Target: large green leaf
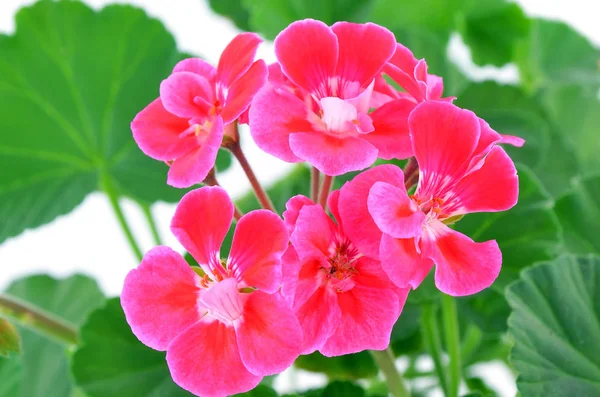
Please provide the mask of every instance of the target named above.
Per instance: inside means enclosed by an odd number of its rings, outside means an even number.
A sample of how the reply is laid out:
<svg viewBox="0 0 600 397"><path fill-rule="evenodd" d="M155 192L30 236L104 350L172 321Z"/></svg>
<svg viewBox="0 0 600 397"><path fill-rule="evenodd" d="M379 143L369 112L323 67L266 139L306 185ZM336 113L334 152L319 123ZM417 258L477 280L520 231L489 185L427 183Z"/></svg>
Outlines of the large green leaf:
<svg viewBox="0 0 600 397"><path fill-rule="evenodd" d="M527 397L592 396L600 396L600 301L600 256L565 256L552 262L539 265L523 272L521 279L510 286L507 291L507 298L513 311L509 320L509 330L514 340L514 346L511 353L511 362L519 373L517 385L522 395Z"/></svg>
<svg viewBox="0 0 600 397"><path fill-rule="evenodd" d="M572 191L557 200L555 210L564 230L565 246L566 250L573 253L593 253L600 254L600 175L586 179L574 181Z"/></svg>
<svg viewBox="0 0 600 397"><path fill-rule="evenodd" d="M48 339L29 330L19 327L22 338L22 356L13 358L4 362L0 359L0 385L7 384L14 384L10 391L0 395L8 397L29 397L68 396L72 389L68 367L66 346ZM104 297L95 281L85 276L77 275L61 280L55 279L48 276L36 275L19 280L11 284L6 292L11 295L37 306L64 319L77 326L83 323L88 313L103 303ZM1 385L0 391L4 391Z"/></svg>
<svg viewBox="0 0 600 397"><path fill-rule="evenodd" d="M234 24L241 29L246 31L251 30L249 24L249 13L242 2L245 0L208 0L210 7L217 13L231 19Z"/></svg>
<svg viewBox="0 0 600 397"><path fill-rule="evenodd" d="M71 369L77 386L89 397L124 397L189 396L192 395L177 386L173 381L170 375L165 358L165 353L156 351L145 346L134 336L126 320L118 297L107 301L106 305L92 313L81 329L82 345L73 355Z"/></svg>
<svg viewBox="0 0 600 397"><path fill-rule="evenodd" d="M529 37L522 42L517 50L516 59L523 83L531 90L535 90L543 86L569 84L593 85L597 88L600 84L600 71L598 67L598 60L600 56L600 50L596 48L586 39L565 23L547 20L535 19L532 25Z"/></svg>
<svg viewBox="0 0 600 397"><path fill-rule="evenodd" d="M473 111L480 117L487 121L492 128L503 134L517 135L527 140L522 148L505 147L514 160L524 164L531 168L541 180L545 188L554 196L564 193L568 189L571 179L580 173L575 151L565 141L555 126L548 120L544 111L538 102L529 96L518 87L502 85L492 82L487 82L479 84L472 84L460 95L456 102L457 105Z"/></svg>
<svg viewBox="0 0 600 397"><path fill-rule="evenodd" d="M72 210L89 193L100 188L100 181L109 181L119 193L146 202L178 200L184 192L165 185L167 166L144 156L133 140L129 125L135 114L157 96L160 81L167 76L179 56L173 39L160 22L150 18L142 11L129 6L109 6L97 12L76 1L41 1L30 7L20 10L16 17L16 33L0 42L0 168L11 171L0 173L0 241L18 234L27 228L36 227Z"/></svg>

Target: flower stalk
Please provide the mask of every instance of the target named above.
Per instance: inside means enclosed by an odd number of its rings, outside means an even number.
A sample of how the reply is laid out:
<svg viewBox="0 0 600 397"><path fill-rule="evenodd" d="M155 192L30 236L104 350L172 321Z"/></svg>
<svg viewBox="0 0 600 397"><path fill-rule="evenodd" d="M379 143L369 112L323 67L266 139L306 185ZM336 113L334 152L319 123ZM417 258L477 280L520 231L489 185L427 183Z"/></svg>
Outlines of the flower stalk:
<svg viewBox="0 0 600 397"><path fill-rule="evenodd" d="M457 397L458 395L461 379L461 370L462 366L461 361L460 338L456 304L455 299L451 296L442 293L441 303L442 301L442 313L444 326L446 347L450 360L448 367L448 376L449 380L447 397Z"/></svg>
<svg viewBox="0 0 600 397"><path fill-rule="evenodd" d="M310 197L313 202L317 202L319 198L320 178L320 174L319 170L315 167L313 166L311 170L311 193Z"/></svg>
<svg viewBox="0 0 600 397"><path fill-rule="evenodd" d="M327 205L327 200L331 189L333 184L334 178L333 176L325 175L324 174L323 182L321 188L319 199L319 204L325 209Z"/></svg>
<svg viewBox="0 0 600 397"><path fill-rule="evenodd" d="M395 397L410 397L410 392L407 387L404 380L395 365L395 359L393 353L389 347L382 351L370 351L370 352L376 363L381 370L385 378L390 394Z"/></svg>
<svg viewBox="0 0 600 397"><path fill-rule="evenodd" d="M436 317L436 308L431 304L425 304L422 309L421 326L427 348L434 362L434 367L438 377L440 385L443 391L445 396L448 396L448 383L442 360L442 354L441 339L439 333L439 329Z"/></svg>

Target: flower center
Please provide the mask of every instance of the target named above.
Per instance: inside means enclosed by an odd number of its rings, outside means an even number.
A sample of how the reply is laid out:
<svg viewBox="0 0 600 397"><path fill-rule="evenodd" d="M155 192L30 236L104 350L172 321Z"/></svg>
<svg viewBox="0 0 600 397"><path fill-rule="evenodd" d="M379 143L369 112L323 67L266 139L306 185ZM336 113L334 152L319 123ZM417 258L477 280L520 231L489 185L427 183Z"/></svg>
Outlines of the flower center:
<svg viewBox="0 0 600 397"><path fill-rule="evenodd" d="M325 278L329 283L333 287L339 292L345 292L353 288L354 284L352 277L357 274L356 265L357 260L363 256L345 236L337 235L335 241L330 245L329 252L328 267L321 267L325 274Z"/></svg>

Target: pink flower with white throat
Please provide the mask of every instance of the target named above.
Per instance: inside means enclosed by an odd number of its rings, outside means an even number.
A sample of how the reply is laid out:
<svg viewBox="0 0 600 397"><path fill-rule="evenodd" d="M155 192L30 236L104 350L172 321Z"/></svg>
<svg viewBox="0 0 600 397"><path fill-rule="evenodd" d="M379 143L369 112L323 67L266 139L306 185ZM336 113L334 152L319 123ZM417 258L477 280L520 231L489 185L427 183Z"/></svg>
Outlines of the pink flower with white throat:
<svg viewBox="0 0 600 397"><path fill-rule="evenodd" d="M176 65L172 74L160 85L160 96L139 113L131 124L134 138L141 150L150 157L167 162L170 166L167 183L175 187L184 188L202 182L214 165L218 150L224 137L224 127L238 119L248 108L254 96L266 82L268 74L266 64L261 60L254 61L255 55L261 40L255 33L243 33L236 36L225 49L216 68L202 59L192 58L183 60Z"/></svg>
<svg viewBox="0 0 600 397"><path fill-rule="evenodd" d="M329 206L337 224L328 216L320 205L303 196L292 197L286 205L287 209L284 213L285 224L291 232L291 245L285 256L282 294L293 303L294 310L302 327L304 336L303 355L318 350L326 356L336 356L359 352L367 349L382 350L389 345L392 328L402 310L409 290L395 287L387 277L378 261L362 254L348 238L337 211L338 190L329 196Z"/></svg>
<svg viewBox="0 0 600 397"><path fill-rule="evenodd" d="M121 299L127 320L136 336L145 344L157 350L167 350L167 362L174 381L183 388L201 396L225 396L252 390L264 376L278 373L289 367L301 352L302 333L297 319L278 291L281 284L281 258L288 246L288 234L282 220L274 213L264 210L251 211L238 221L229 256L225 261L220 258L220 246L231 224L234 207L224 190L219 187L205 187L186 194L178 205L171 227L174 234L201 266L205 274L202 278L186 262L181 255L166 247L157 247L148 252L139 266L127 275Z"/></svg>
<svg viewBox="0 0 600 397"><path fill-rule="evenodd" d="M508 210L516 204L518 197L518 180L515 166L504 150L496 144L503 142L503 138L474 114L448 103L429 101L418 105L409 117L409 126L413 149L419 168L419 181L414 195L407 194L402 170L392 165L382 165L362 173L342 188L340 198L340 213L351 237L363 252L378 256L386 273L395 284L401 287L417 288L435 264L435 284L445 294L457 296L474 294L491 285L501 270L502 256L496 241L478 243L447 226L458 217L475 212L492 212Z"/></svg>
<svg viewBox="0 0 600 397"><path fill-rule="evenodd" d="M321 22L308 19L292 23L275 38L275 50L280 67L272 67L273 74L269 82L255 98L249 112L249 122L252 135L258 146L268 153L288 162L307 161L325 174L333 176L363 169L372 165L378 157L389 158L410 156L408 141L397 142L397 126L405 125L409 110L402 104L392 104L386 112L370 111L373 106L372 98L375 81L396 49L396 42L393 34L385 28L371 23L363 24L340 22L330 27Z"/></svg>

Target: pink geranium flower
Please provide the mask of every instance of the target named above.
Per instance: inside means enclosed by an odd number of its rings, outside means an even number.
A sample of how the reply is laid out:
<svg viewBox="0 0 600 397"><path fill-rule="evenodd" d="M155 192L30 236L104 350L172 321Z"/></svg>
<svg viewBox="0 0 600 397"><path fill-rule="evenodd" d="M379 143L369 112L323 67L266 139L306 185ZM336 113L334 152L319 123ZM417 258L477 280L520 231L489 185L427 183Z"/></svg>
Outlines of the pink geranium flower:
<svg viewBox="0 0 600 397"><path fill-rule="evenodd" d="M236 36L225 49L216 68L201 59L192 58L183 60L176 65L172 74L160 85L160 97L151 103L136 116L131 125L135 141L144 153L153 158L167 162L171 167L168 174L168 185L184 188L202 182L214 165L218 150L221 145L224 133L224 126L234 121L247 110L254 96L267 81L267 69L263 60L253 62L257 48L262 41L255 33L243 33Z"/></svg>
<svg viewBox="0 0 600 397"><path fill-rule="evenodd" d="M288 201L284 215L286 225L291 232L292 245L286 254L282 293L292 303L303 330L304 338L303 355L318 350L326 356L335 356L357 352L367 349L383 350L389 345L392 328L399 316L407 297L408 289L397 289L387 277L378 261L362 254L348 238L337 211L338 190L329 196L329 205L337 223L327 216L323 208L304 196L296 196Z"/></svg>
<svg viewBox="0 0 600 397"><path fill-rule="evenodd" d="M307 161L327 175L340 175L350 171L360 170L372 165L378 156L383 158L404 157L408 154L409 142L396 140L398 128L405 126L409 111L405 102L392 103L385 109L370 111L374 104L372 96L376 77L380 75L386 63L394 54L396 47L394 35L383 27L373 24L337 23L330 27L321 22L309 19L293 23L278 35L275 41L275 50L280 67L271 66L269 82L256 97L249 112L249 119L252 136L261 149L287 162Z"/></svg>
<svg viewBox="0 0 600 397"><path fill-rule="evenodd" d="M234 234L230 255L227 260L220 259L219 249L232 221L234 207L224 190L219 187L205 187L186 194L178 206L170 229L201 266L205 274L202 278L187 263L181 255L166 247L157 247L147 253L139 267L131 271L126 278L121 299L127 320L136 336L145 344L155 349L167 351L167 361L174 381L183 388L203 396L224 396L248 391L256 386L263 376L278 373L291 365L300 352L302 337L300 326L291 309L278 292L281 282L281 257L288 246L288 234L282 220L274 213L264 210L251 211L240 219Z"/></svg>
<svg viewBox="0 0 600 397"><path fill-rule="evenodd" d="M408 118L413 150L419 165L419 182L414 195L407 195L402 169L392 165L382 165L362 173L341 189L340 212L349 236L366 255L378 256L384 269L392 281L400 287L417 288L436 262L435 283L442 292L457 296L474 294L491 285L500 272L502 257L496 241L478 243L447 226L462 215L475 212L491 212L508 210L516 204L518 196L518 180L514 164L503 149L496 145L503 141L501 136L470 111L463 110L449 103L430 101L418 105Z"/></svg>

